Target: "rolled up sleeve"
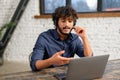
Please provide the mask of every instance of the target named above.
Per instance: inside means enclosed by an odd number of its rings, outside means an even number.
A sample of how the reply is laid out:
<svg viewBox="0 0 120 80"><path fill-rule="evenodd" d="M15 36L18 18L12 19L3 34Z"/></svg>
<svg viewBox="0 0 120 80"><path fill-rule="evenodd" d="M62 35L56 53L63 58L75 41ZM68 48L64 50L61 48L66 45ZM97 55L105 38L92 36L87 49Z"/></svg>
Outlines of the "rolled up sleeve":
<svg viewBox="0 0 120 80"><path fill-rule="evenodd" d="M32 71L37 71L37 69L35 65L37 60L42 60L44 55L44 44L43 46L44 43L43 38L39 36L37 40L34 48L33 47L33 52L32 52L30 64Z"/></svg>

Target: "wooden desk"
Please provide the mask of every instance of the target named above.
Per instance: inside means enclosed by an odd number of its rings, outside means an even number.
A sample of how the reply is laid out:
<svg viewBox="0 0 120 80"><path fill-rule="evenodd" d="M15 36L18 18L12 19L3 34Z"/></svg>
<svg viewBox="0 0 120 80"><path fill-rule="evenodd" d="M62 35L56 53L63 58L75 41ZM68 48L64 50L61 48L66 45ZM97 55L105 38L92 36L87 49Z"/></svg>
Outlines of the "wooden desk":
<svg viewBox="0 0 120 80"><path fill-rule="evenodd" d="M18 73L8 74L4 75L0 75L0 80L58 80L54 77L52 76L55 74L62 73L66 72L67 68L68 67L55 67L57 68L52 68L41 70L43 71L34 72L30 71ZM102 79L96 79L99 80L120 80L120 58L119 60L115 60L109 61L106 67L105 72Z"/></svg>

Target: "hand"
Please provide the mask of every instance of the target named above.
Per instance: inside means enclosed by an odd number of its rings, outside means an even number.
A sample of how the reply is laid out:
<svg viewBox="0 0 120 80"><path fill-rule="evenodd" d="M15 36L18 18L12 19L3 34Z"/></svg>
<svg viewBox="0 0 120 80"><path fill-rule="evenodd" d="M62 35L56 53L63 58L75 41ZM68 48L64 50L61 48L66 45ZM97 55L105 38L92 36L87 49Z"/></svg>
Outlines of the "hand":
<svg viewBox="0 0 120 80"><path fill-rule="evenodd" d="M86 37L86 32L85 28L77 26L73 26L75 27L73 28L78 35L79 36L82 38Z"/></svg>
<svg viewBox="0 0 120 80"><path fill-rule="evenodd" d="M60 51L54 54L51 58L52 64L59 66L61 65L68 64L70 60L71 59L73 58L68 58L60 56L66 52L63 50L61 51Z"/></svg>

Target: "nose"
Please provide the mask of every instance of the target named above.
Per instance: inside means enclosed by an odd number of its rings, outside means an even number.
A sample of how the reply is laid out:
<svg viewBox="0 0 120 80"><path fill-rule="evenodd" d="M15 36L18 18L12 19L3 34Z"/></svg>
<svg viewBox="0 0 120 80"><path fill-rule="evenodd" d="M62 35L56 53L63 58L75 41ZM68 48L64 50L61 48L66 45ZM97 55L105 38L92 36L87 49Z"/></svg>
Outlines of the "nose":
<svg viewBox="0 0 120 80"><path fill-rule="evenodd" d="M69 24L68 20L67 22L66 20L65 25L68 26Z"/></svg>

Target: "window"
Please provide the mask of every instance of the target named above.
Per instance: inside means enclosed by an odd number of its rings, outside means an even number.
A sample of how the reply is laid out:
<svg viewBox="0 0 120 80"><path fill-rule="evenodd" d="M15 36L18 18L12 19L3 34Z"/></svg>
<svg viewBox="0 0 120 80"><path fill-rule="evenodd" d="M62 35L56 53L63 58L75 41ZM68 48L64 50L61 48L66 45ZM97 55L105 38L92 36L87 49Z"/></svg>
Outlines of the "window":
<svg viewBox="0 0 120 80"><path fill-rule="evenodd" d="M40 4L39 2L40 6L39 5L40 9L39 7L40 11L39 9L40 13L40 16L37 16L36 14L35 18L42 18L51 17L51 16L50 14L54 12L52 11L56 10L54 9L60 6L65 6L69 5L73 7L78 13L78 14L81 18L82 15L82 17L89 16L87 17L98 16L96 17L101 16L105 16L103 17L111 16L120 16L120 0L39 0ZM107 13L107 16L106 15Z"/></svg>
<svg viewBox="0 0 120 80"><path fill-rule="evenodd" d="M71 6L78 12L97 12L97 0L71 0Z"/></svg>
<svg viewBox="0 0 120 80"><path fill-rule="evenodd" d="M120 0L102 0L103 7L102 5L102 11L120 11Z"/></svg>
<svg viewBox="0 0 120 80"><path fill-rule="evenodd" d="M60 6L63 6L70 5L78 12L97 12L97 0L40 0L40 14L49 14L54 12L52 11L56 10L54 9Z"/></svg>
<svg viewBox="0 0 120 80"><path fill-rule="evenodd" d="M41 2L42 3L40 7L41 7L41 9L42 10L41 13L46 13L47 14L53 13L54 10L55 10L55 8L59 7L59 6L66 6L66 0L40 0ZM44 4L42 5L42 4Z"/></svg>

